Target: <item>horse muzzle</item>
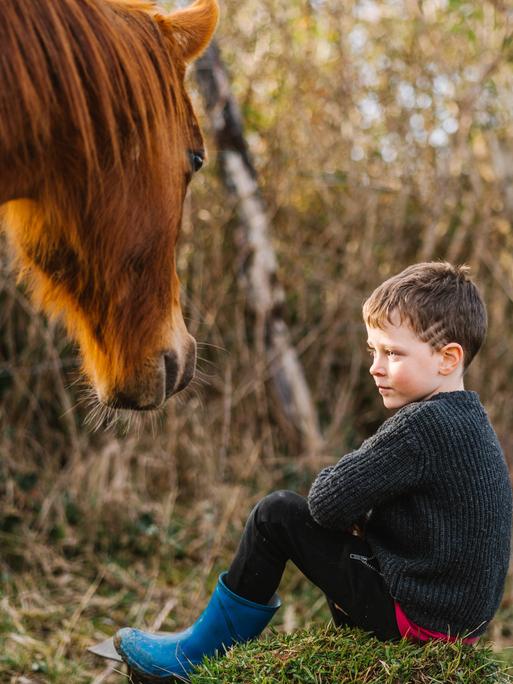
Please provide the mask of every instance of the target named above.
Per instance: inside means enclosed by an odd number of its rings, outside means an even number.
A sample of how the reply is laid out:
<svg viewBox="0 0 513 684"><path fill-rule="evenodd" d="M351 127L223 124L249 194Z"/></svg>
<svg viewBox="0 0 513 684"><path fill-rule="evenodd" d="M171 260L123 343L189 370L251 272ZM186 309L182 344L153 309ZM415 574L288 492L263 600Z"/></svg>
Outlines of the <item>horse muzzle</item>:
<svg viewBox="0 0 513 684"><path fill-rule="evenodd" d="M170 397L186 388L194 376L196 364L196 342L192 336L187 336L184 350L169 350L163 353L155 360L147 362L135 379L121 387L116 388L108 397L99 396L101 402L112 408L139 411L145 411L161 408Z"/></svg>

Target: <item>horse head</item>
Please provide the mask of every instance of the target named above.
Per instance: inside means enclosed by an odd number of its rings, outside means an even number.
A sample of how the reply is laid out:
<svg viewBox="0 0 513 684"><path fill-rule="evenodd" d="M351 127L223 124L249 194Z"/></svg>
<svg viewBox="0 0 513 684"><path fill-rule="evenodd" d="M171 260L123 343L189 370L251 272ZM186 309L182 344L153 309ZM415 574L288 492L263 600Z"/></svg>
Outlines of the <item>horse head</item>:
<svg viewBox="0 0 513 684"><path fill-rule="evenodd" d="M6 0L0 9L0 42L3 58L0 62L0 205L21 275L27 282L33 301L51 316L59 316L80 347L83 370L102 403L117 408L143 410L161 407L167 398L187 386L195 371L196 343L186 330L181 310L174 255L186 190L191 176L202 164L205 152L201 132L184 84L186 65L205 49L217 24L217 0L199 0L166 16L144 0L61 0L52 3L40 0Z"/></svg>

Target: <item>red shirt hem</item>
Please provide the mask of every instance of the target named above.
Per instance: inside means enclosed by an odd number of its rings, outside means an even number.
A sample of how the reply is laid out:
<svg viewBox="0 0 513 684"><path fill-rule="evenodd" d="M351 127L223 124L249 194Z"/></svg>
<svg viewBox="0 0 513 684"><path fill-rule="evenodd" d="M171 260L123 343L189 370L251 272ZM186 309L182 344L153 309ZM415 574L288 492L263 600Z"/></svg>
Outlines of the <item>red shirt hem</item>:
<svg viewBox="0 0 513 684"><path fill-rule="evenodd" d="M411 619L407 617L399 603L395 600L395 612L397 624L401 636L409 639L413 641L424 642L432 640L441 640L449 642L457 641L458 637L447 634L426 629L414 623ZM468 637L461 639L464 644L475 644L479 639L479 637Z"/></svg>

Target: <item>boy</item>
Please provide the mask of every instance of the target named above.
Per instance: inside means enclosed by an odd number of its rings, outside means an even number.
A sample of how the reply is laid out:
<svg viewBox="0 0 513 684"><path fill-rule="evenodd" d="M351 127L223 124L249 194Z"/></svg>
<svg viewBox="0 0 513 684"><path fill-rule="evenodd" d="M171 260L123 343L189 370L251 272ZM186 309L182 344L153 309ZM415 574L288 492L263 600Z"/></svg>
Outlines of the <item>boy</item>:
<svg viewBox="0 0 513 684"><path fill-rule="evenodd" d="M153 681L169 681L170 674L184 677L204 656L259 635L281 603L275 594L288 559L327 595L337 623L361 627L383 640L407 637L419 641L460 638L472 644L485 630L500 603L509 561L511 529L511 487L507 468L498 440L476 393L464 390L463 375L483 342L487 323L485 306L465 267L455 267L447 263L421 263L410 267L378 287L364 304L363 311L372 363L370 371L386 408L397 410L369 440L318 475L306 499L292 492L276 491L260 501L250 515L237 552L228 572L223 574L206 609L192 627L181 633L153 635L130 629L120 630L115 638L116 649L133 671ZM367 518L365 539L350 533L350 528L363 517Z"/></svg>

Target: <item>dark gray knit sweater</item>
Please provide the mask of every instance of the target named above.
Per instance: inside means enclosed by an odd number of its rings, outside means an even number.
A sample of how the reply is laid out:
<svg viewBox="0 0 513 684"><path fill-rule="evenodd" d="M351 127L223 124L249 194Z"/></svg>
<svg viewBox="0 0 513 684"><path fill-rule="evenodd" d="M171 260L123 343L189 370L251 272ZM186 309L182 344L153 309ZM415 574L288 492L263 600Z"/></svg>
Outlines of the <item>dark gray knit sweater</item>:
<svg viewBox="0 0 513 684"><path fill-rule="evenodd" d="M476 392L458 391L437 394L428 400L405 405L358 449L346 455L335 465L322 470L312 485L308 499L311 515L323 527L346 529L371 509L366 538L373 549L390 592L415 623L428 629L445 633L476 636L484 632L500 603L510 556L512 496L508 471L500 445Z"/></svg>

